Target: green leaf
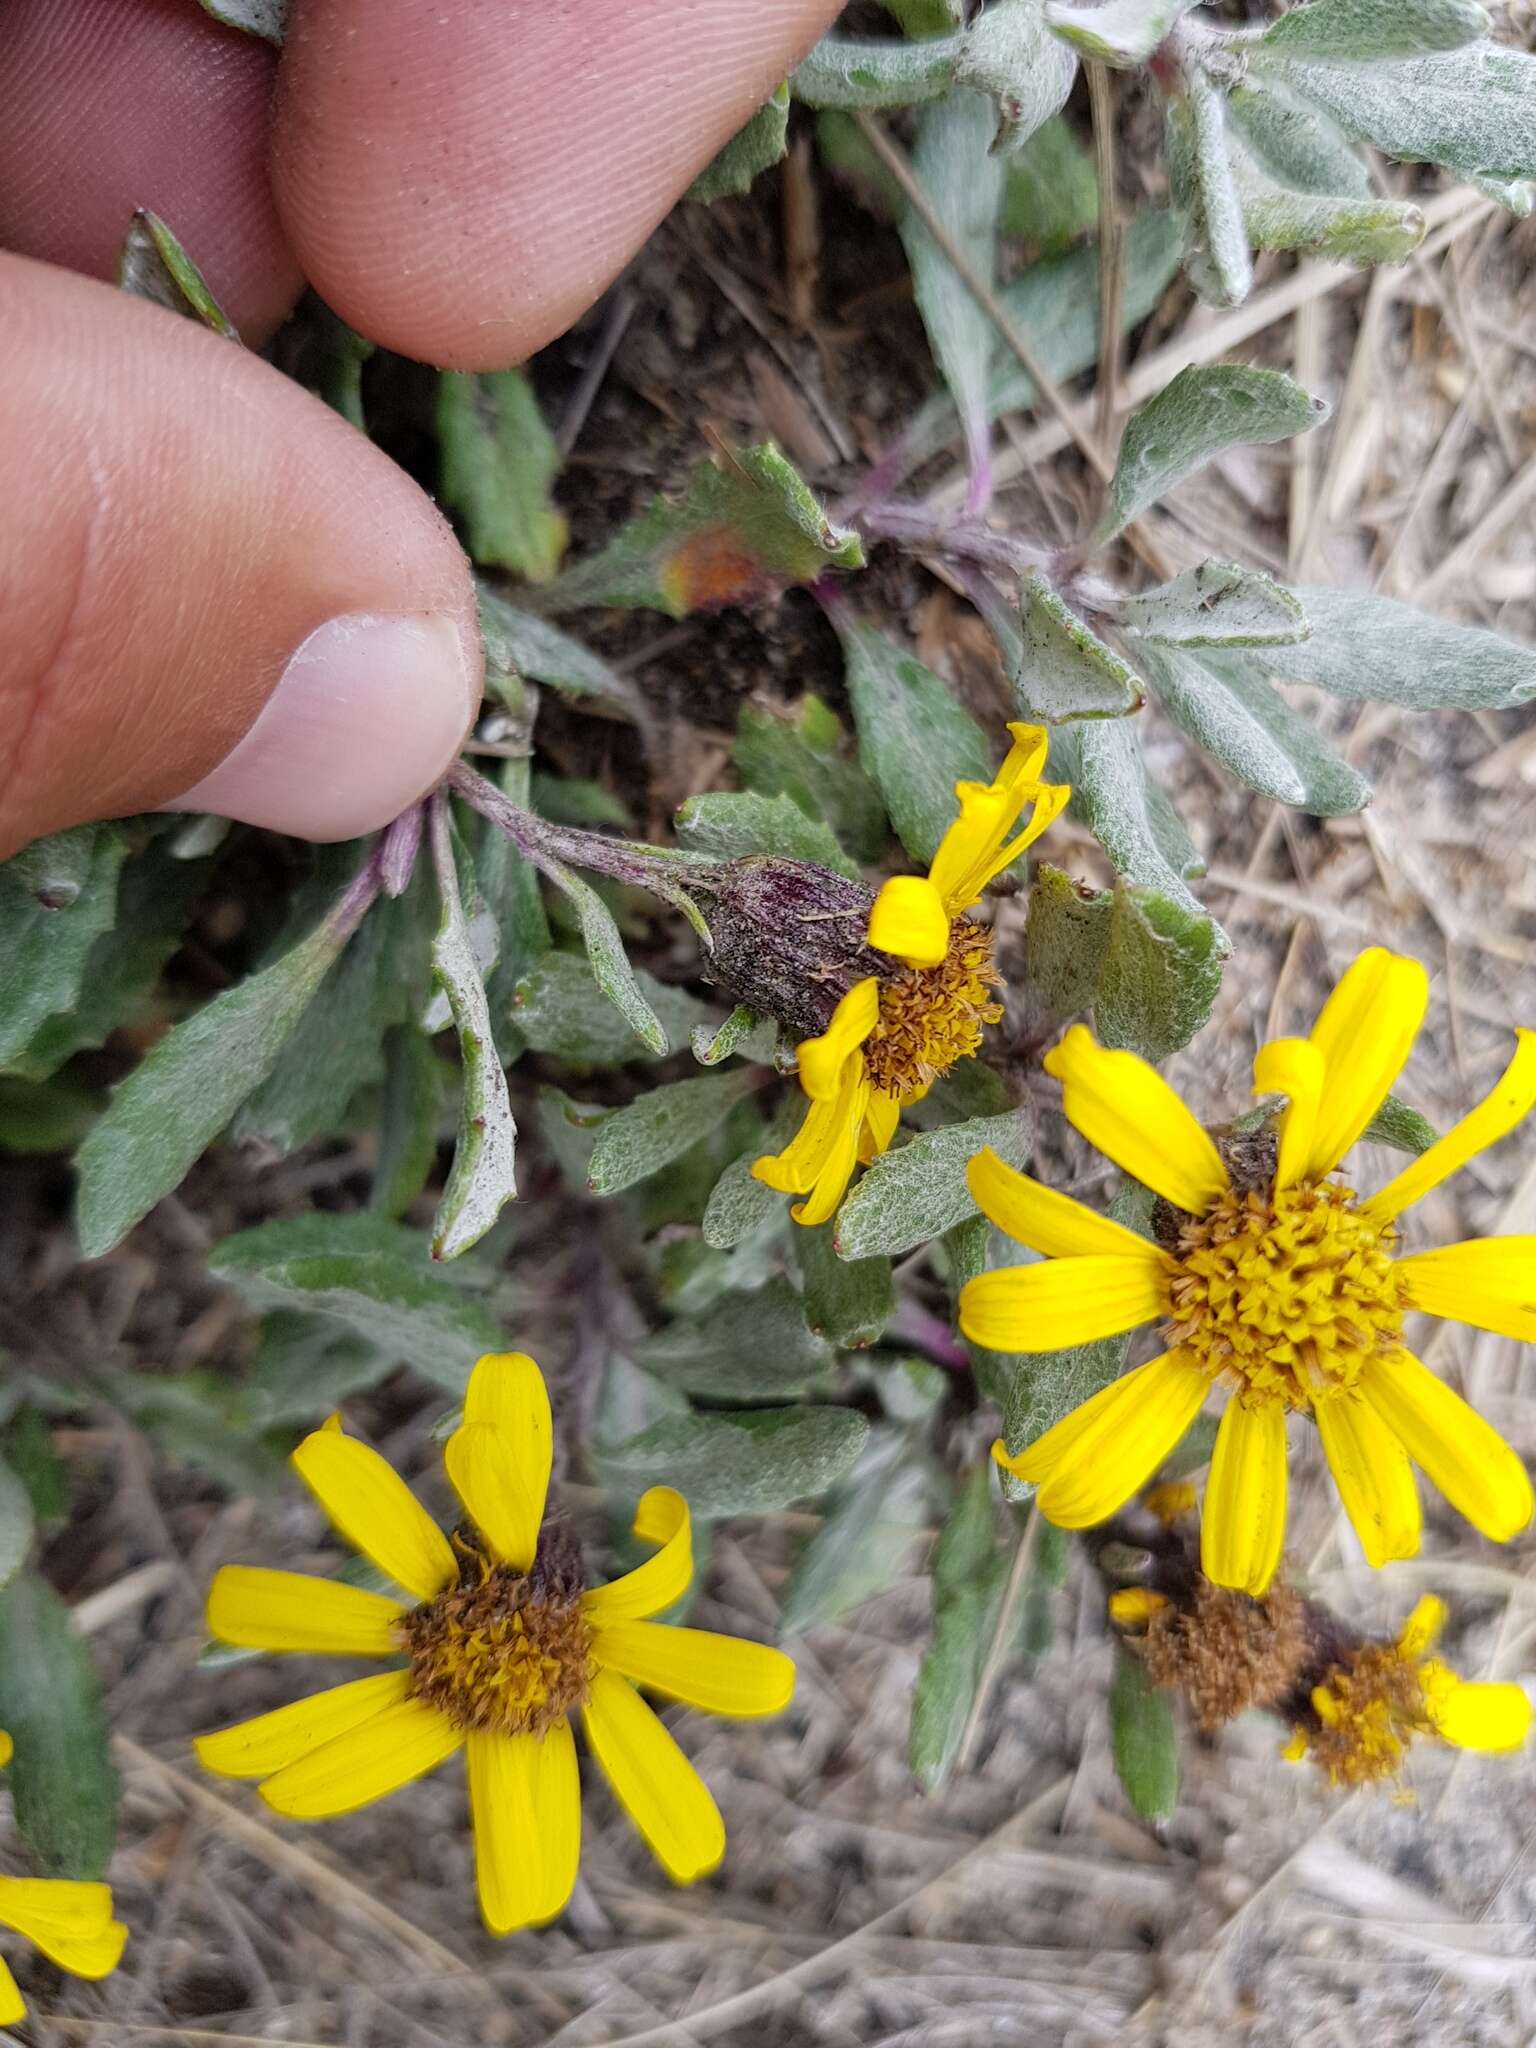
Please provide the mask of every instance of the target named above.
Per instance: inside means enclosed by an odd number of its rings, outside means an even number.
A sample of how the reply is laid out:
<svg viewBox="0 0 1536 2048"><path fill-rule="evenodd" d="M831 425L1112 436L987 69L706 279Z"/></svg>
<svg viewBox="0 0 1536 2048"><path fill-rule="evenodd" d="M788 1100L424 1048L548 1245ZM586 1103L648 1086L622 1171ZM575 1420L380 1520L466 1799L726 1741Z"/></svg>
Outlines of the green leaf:
<svg viewBox="0 0 1536 2048"><path fill-rule="evenodd" d="M235 1497L271 1495L283 1487L287 1478L284 1458L273 1444L232 1422L230 1386L211 1374L185 1374L172 1378L161 1374L118 1372L105 1376L104 1391L173 1465L184 1465L205 1476Z"/></svg>
<svg viewBox="0 0 1536 2048"><path fill-rule="evenodd" d="M28 1404L21 1407L4 1436L5 1461L24 1486L34 1522L50 1529L62 1523L69 1514L73 1489L70 1469L55 1448L51 1428L37 1407Z"/></svg>
<svg viewBox="0 0 1536 2048"><path fill-rule="evenodd" d="M905 36L916 37L946 34L961 27L964 21L964 0L881 0L881 4L896 18Z"/></svg>
<svg viewBox="0 0 1536 2048"><path fill-rule="evenodd" d="M14 1076L0 1075L0 1152L26 1156L73 1151L91 1126L99 1109L99 1100L92 1092L64 1075L32 1083Z"/></svg>
<svg viewBox="0 0 1536 2048"><path fill-rule="evenodd" d="M635 1036L659 1058L668 1052L667 1036L641 988L612 915L596 891L571 870L550 859L543 870L576 908L580 931L597 988L615 1006Z"/></svg>
<svg viewBox="0 0 1536 2048"><path fill-rule="evenodd" d="M552 503L549 488L560 467L560 455L525 373L516 368L503 371L466 373L444 371L439 375L436 419L441 455L441 495L463 520L469 554L480 565L508 569L533 582L546 582L557 570L568 540L568 522Z"/></svg>
<svg viewBox="0 0 1536 2048"><path fill-rule="evenodd" d="M249 1432L260 1433L314 1423L335 1410L351 1395L373 1387L395 1370L395 1358L369 1341L342 1331L328 1318L280 1310L264 1317L259 1346L236 1399L241 1423Z"/></svg>
<svg viewBox="0 0 1536 2048"><path fill-rule="evenodd" d="M839 1620L868 1599L900 1582L907 1555L923 1526L929 1479L905 1430L876 1429L854 1471L829 1499L824 1519L798 1557L781 1599L780 1622L785 1635L801 1634L812 1627Z"/></svg>
<svg viewBox="0 0 1536 2048"><path fill-rule="evenodd" d="M785 155L790 91L785 81L722 148L689 187L683 197L696 203L710 204L722 197L747 194L757 176L780 161Z"/></svg>
<svg viewBox="0 0 1536 2048"><path fill-rule="evenodd" d="M1111 505L1098 537L1107 540L1191 473L1233 445L1272 443L1313 429L1329 416L1330 407L1282 373L1246 364L1191 365L1176 376L1126 424L1111 490Z"/></svg>
<svg viewBox="0 0 1536 2048"><path fill-rule="evenodd" d="M988 1464L979 1464L960 1490L938 1541L932 1567L933 1625L914 1689L909 1746L909 1764L924 1792L931 1795L940 1789L952 1771L976 1694L990 1625L1000 1595L1004 1568L997 1545L994 1500Z"/></svg>
<svg viewBox="0 0 1536 2048"><path fill-rule="evenodd" d="M1380 1144L1416 1155L1421 1154L1437 1141L1439 1134L1425 1118L1395 1095L1389 1093L1361 1135L1360 1142Z"/></svg>
<svg viewBox="0 0 1536 2048"><path fill-rule="evenodd" d="M848 1260L838 1257L834 1242L834 1224L797 1228L793 1241L804 1293L803 1316L810 1328L841 1349L866 1349L878 1341L896 1310L896 1300L889 1259L882 1257Z"/></svg>
<svg viewBox="0 0 1536 2048"><path fill-rule="evenodd" d="M683 1494L696 1517L713 1518L764 1512L824 1493L852 1468L868 1436L869 1424L864 1415L844 1408L791 1406L726 1415L695 1414L659 1420L625 1442L600 1454L599 1463L608 1484L635 1494L656 1483L671 1486Z"/></svg>
<svg viewBox="0 0 1536 2048"><path fill-rule="evenodd" d="M33 1503L28 1487L9 1462L0 1457L0 1590L9 1584L24 1565L31 1546L35 1530Z"/></svg>
<svg viewBox="0 0 1536 2048"><path fill-rule="evenodd" d="M914 861L927 865L957 813L954 785L958 779L989 780L993 771L986 735L957 701L949 686L880 631L840 611L833 618L844 649L846 681L858 736L861 764L879 792L903 846Z"/></svg>
<svg viewBox="0 0 1536 2048"><path fill-rule="evenodd" d="M1427 227L1421 208L1408 203L1382 199L1299 194L1275 185L1237 160L1236 164L1246 235L1254 248L1273 250L1310 249L1332 260L1364 265L1402 262L1421 244Z"/></svg>
<svg viewBox="0 0 1536 2048"><path fill-rule="evenodd" d="M1324 62L1375 61L1453 49L1486 37L1492 24L1488 12L1474 0L1310 0L1310 4L1298 6L1270 25L1260 39L1261 49Z"/></svg>
<svg viewBox="0 0 1536 2048"><path fill-rule="evenodd" d="M831 830L823 821L810 817L788 796L767 797L751 792L710 792L689 798L676 813L674 822L677 839L688 850L721 859L773 855L808 861L857 880L859 869L843 852Z"/></svg>
<svg viewBox="0 0 1536 2048"><path fill-rule="evenodd" d="M779 1030L776 1020L762 1016L748 1005L738 1005L716 1029L707 1024L696 1025L690 1035L690 1047L697 1062L706 1067L715 1067L734 1055L759 1063L772 1062L777 1050Z"/></svg>
<svg viewBox="0 0 1536 2048"><path fill-rule="evenodd" d="M1023 1106L1004 1115L974 1120L928 1132L877 1158L842 1204L835 1223L835 1247L844 1260L900 1255L938 1236L978 1212L964 1179L967 1162L984 1147L991 1146L1008 1164L1021 1168L1027 1163L1032 1143L1032 1119Z"/></svg>
<svg viewBox="0 0 1536 2048"><path fill-rule="evenodd" d="M1203 907L1185 884L1186 872L1200 872L1193 848L1173 836L1180 831L1167 803L1149 779L1136 736L1127 720L1091 721L1052 735L1051 772L1071 782L1074 793L1070 809L1094 834L1123 880L1156 889L1189 914L1204 915ZM1070 756L1060 743L1072 740Z"/></svg>
<svg viewBox="0 0 1536 2048"><path fill-rule="evenodd" d="M1146 673L1173 721L1249 788L1317 816L1350 815L1362 809L1370 800L1370 784L1341 758L1329 741L1260 677L1233 666L1221 671L1206 661L1166 647L1146 654Z"/></svg>
<svg viewBox="0 0 1536 2048"><path fill-rule="evenodd" d="M1367 168L1343 131L1323 112L1286 91L1277 79L1257 75L1234 89L1227 98L1227 120L1258 167L1279 185L1297 192L1342 199L1371 199L1372 189Z"/></svg>
<svg viewBox="0 0 1536 2048"><path fill-rule="evenodd" d="M445 798L433 799L430 822L434 862L441 899L441 918L432 949L433 972L448 998L461 1053L462 1089L458 1136L452 1168L432 1225L433 1258L454 1259L478 1242L516 1193L515 1164L516 1130L504 1072L496 1048L485 985L460 895Z"/></svg>
<svg viewBox="0 0 1536 2048"><path fill-rule="evenodd" d="M760 1078L751 1068L733 1068L666 1084L642 1096L606 1118L598 1134L589 1168L588 1185L593 1192L609 1197L641 1181L675 1161L716 1128L729 1109L757 1086Z"/></svg>
<svg viewBox="0 0 1536 2048"><path fill-rule="evenodd" d="M575 638L537 614L516 608L482 584L477 589L480 620L488 656L500 667L550 687L573 699L599 699L643 726L648 722L645 704L635 684Z"/></svg>
<svg viewBox="0 0 1536 2048"><path fill-rule="evenodd" d="M288 0L198 0L204 12L222 24L259 37L280 48L286 32Z"/></svg>
<svg viewBox="0 0 1536 2048"><path fill-rule="evenodd" d="M1129 1048L1156 1063L1182 1048L1206 1022L1220 984L1224 951L1218 929L1208 916L1192 914L1154 890L1119 884L1111 891L1086 892L1057 869L1041 863L1031 890L1026 959L1027 987L1044 1014L1058 1021L1091 1008L1103 1043Z"/></svg>
<svg viewBox="0 0 1536 2048"><path fill-rule="evenodd" d="M209 1272L234 1287L258 1310L287 1309L322 1316L453 1392L462 1392L473 1364L481 1355L506 1349L506 1333L492 1314L455 1279L433 1267L418 1233L375 1214L308 1214L263 1224L220 1241L209 1251Z"/></svg>
<svg viewBox="0 0 1536 2048"><path fill-rule="evenodd" d="M1225 96L1197 61L1184 67L1184 94L1167 100L1165 114L1165 146L1171 195L1185 222L1185 266L1190 282L1205 303L1224 308L1244 301L1252 283L1252 264L1226 131Z"/></svg>
<svg viewBox="0 0 1536 2048"><path fill-rule="evenodd" d="M1044 122L1008 162L999 218L1001 232L1024 240L1046 256L1063 255L1072 243L1093 232L1098 218L1097 181L1092 155L1083 148L1065 117L1056 116Z"/></svg>
<svg viewBox="0 0 1536 2048"><path fill-rule="evenodd" d="M1139 708L1145 699L1141 680L1125 661L1091 631L1038 572L1032 572L1022 580L1021 667L1013 674L1037 716L1054 724L1089 718L1115 717Z"/></svg>
<svg viewBox="0 0 1536 2048"><path fill-rule="evenodd" d="M826 823L856 860L873 860L883 851L890 833L879 796L859 764L842 756L845 734L842 723L821 698L808 691L787 715L746 703L740 714L734 750L737 771L744 788L764 796L787 795L814 821Z"/></svg>
<svg viewBox="0 0 1536 2048"><path fill-rule="evenodd" d="M1499 188L1536 176L1536 55L1484 42L1436 54L1385 63L1329 63L1301 60L1280 49L1253 48L1249 63L1325 112L1349 133L1365 138L1391 156L1412 161L1433 161L1458 171L1519 212L1529 211L1529 195Z"/></svg>
<svg viewBox="0 0 1536 2048"><path fill-rule="evenodd" d="M718 1022L717 1013L687 991L659 981L641 970L635 980L646 1004L663 1028L663 1046L641 1045L624 1016L601 995L588 960L582 955L553 950L516 986L514 1018L526 1042L535 1050L577 1062L605 1065L664 1057L670 1046L684 1043L692 1032Z"/></svg>
<svg viewBox="0 0 1536 2048"><path fill-rule="evenodd" d="M1181 17L1200 0L1097 0L1097 4L1067 4L1067 0L1049 0L1044 13L1051 28L1083 56L1116 68L1135 68L1145 63Z"/></svg>
<svg viewBox="0 0 1536 2048"><path fill-rule="evenodd" d="M574 565L541 597L545 608L556 612L580 606L647 607L676 617L764 598L790 584L812 581L830 568L858 569L865 559L858 534L832 524L804 480L773 444L764 442L697 467L681 504L658 498L596 555Z"/></svg>
<svg viewBox="0 0 1536 2048"><path fill-rule="evenodd" d="M833 1361L833 1348L827 1337L808 1329L804 1305L790 1282L780 1274L755 1291L726 1293L698 1318L681 1319L637 1347L634 1360L665 1383L711 1399L735 1401L780 1401L826 1380Z"/></svg>
<svg viewBox="0 0 1536 2048"><path fill-rule="evenodd" d="M1096 248L1091 247L1031 267L1002 288L1000 296L1013 321L1025 332L1044 369L1062 383L1095 364L1098 346L1098 261ZM1147 318L1179 267L1181 231L1172 211L1156 211L1131 222L1124 242L1124 276L1120 309L1122 334ZM955 431L955 409L945 394L937 394L922 407L901 438L902 475L949 443ZM1038 402L1034 384L1010 349L994 351L987 405L989 418L1032 408Z"/></svg>
<svg viewBox="0 0 1536 2048"><path fill-rule="evenodd" d="M80 1000L93 947L116 919L119 876L127 845L122 831L115 825L87 825L37 840L0 866L0 1068L27 1071L29 1042L55 1017L70 1012Z"/></svg>
<svg viewBox="0 0 1536 2048"><path fill-rule="evenodd" d="M821 39L791 75L790 84L794 98L815 108L852 109L902 106L933 99L955 84L964 35L912 41L890 38L857 38L829 34Z"/></svg>
<svg viewBox="0 0 1536 2048"><path fill-rule="evenodd" d="M1001 160L987 153L994 122L990 103L975 93L954 92L925 109L919 119L912 163L914 175L958 248L979 275L991 283L995 266L997 219L1003 176ZM993 320L968 289L942 247L913 208L903 215L900 230L912 276L914 296L933 355L962 421L972 476L986 477L990 462L987 404L989 366L997 343Z"/></svg>
<svg viewBox="0 0 1536 2048"><path fill-rule="evenodd" d="M702 1232L705 1243L716 1250L731 1250L769 1224L772 1218L786 1216L782 1194L754 1176L751 1170L756 1158L780 1151L789 1140L802 1116L802 1104L794 1097L787 1097L778 1109L761 1142L750 1147L722 1171L708 1199L703 1215Z"/></svg>
<svg viewBox="0 0 1536 2048"><path fill-rule="evenodd" d="M1217 674L1269 675L1315 684L1341 697L1374 699L1414 709L1507 709L1536 698L1536 651L1484 630L1448 622L1389 598L1316 586L1300 586L1297 591L1313 630L1308 641L1247 656L1223 654L1204 657Z"/></svg>
<svg viewBox="0 0 1536 2048"><path fill-rule="evenodd" d="M1145 592L1122 599L1114 610L1117 621L1130 636L1164 647L1263 646L1290 644L1308 637L1310 628L1304 609L1294 593L1263 572L1210 559Z"/></svg>
<svg viewBox="0 0 1536 2048"><path fill-rule="evenodd" d="M1179 1777L1178 1746L1169 1697L1152 1686L1140 1659L1121 1648L1109 1699L1111 1746L1117 1774L1133 1810L1145 1820L1163 1820L1172 1816L1177 1803Z"/></svg>
<svg viewBox="0 0 1536 2048"><path fill-rule="evenodd" d="M385 1040L385 1067L379 1119L379 1148L369 1196L369 1210L390 1217L400 1217L425 1187L435 1163L445 1073L428 1036L412 1023L393 1026Z"/></svg>
<svg viewBox="0 0 1536 2048"><path fill-rule="evenodd" d="M345 942L345 930L334 916L328 916L303 940L268 967L223 992L164 1036L119 1087L80 1151L77 1226L83 1257L98 1257L111 1249L184 1175L241 1104L265 1078Z"/></svg>
<svg viewBox="0 0 1536 2048"><path fill-rule="evenodd" d="M219 306L200 271L164 220L150 210L135 210L119 255L118 283L122 289L174 313L196 320L211 330L238 343L237 331Z"/></svg>
<svg viewBox="0 0 1536 2048"><path fill-rule="evenodd" d="M103 1878L115 1841L120 1787L109 1755L109 1732L102 1708L99 1683L87 1647L75 1631L63 1601L35 1571L24 1570L0 1592L0 1723L16 1745L9 1776L15 1821L37 1866L45 1876L94 1881Z"/></svg>

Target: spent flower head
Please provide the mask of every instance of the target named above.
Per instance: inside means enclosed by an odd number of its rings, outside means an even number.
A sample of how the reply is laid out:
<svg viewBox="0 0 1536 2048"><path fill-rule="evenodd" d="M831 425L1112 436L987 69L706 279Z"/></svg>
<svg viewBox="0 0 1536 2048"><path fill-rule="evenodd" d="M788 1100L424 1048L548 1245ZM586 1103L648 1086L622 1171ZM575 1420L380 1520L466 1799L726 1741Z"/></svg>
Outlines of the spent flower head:
<svg viewBox="0 0 1536 2048"><path fill-rule="evenodd" d="M411 1597L407 1600L285 1571L225 1566L209 1590L208 1628L219 1639L245 1648L387 1659L390 1667L199 1740L201 1762L221 1776L258 1779L266 1803L288 1818L319 1819L355 1811L465 1751L480 1903L487 1927L496 1935L558 1916L574 1888L580 1841L580 1795L571 1717L579 1714L589 1749L644 1838L674 1880L686 1885L715 1867L725 1850L724 1825L709 1791L639 1689L732 1717L776 1714L790 1701L795 1667L771 1647L650 1619L678 1601L693 1576L689 1508L677 1491L654 1486L640 1500L633 1529L657 1554L610 1585L587 1588L575 1538L545 1515L553 1439L548 1395L537 1364L523 1353L482 1357L470 1377L462 1423L445 1445L445 1467L469 1519L447 1537L385 1460L333 1421L301 1442L293 1462L341 1534Z"/></svg>
<svg viewBox="0 0 1536 2048"><path fill-rule="evenodd" d="M972 1195L996 1226L1045 1256L1039 1264L982 1274L961 1291L961 1326L971 1341L996 1350L1048 1351L1093 1342L1156 1320L1167 1345L1159 1356L1112 1383L1017 1455L996 1444L997 1461L1039 1490L1040 1512L1065 1528L1095 1525L1114 1513L1166 1458L1218 1384L1228 1393L1205 1491L1201 1563L1215 1584L1262 1595L1279 1566L1286 1525L1286 1424L1293 1410L1312 1418L1346 1510L1372 1566L1418 1552L1421 1521L1415 1464L1484 1535L1505 1542L1528 1525L1536 1502L1522 1461L1492 1428L1403 1345L1404 1313L1418 1308L1517 1339L1536 1340L1536 1237L1520 1236L1466 1242L1398 1258L1395 1219L1475 1155L1510 1131L1536 1103L1536 1033L1521 1031L1507 1070L1483 1102L1374 1195L1363 1200L1331 1175L1378 1111L1405 1063L1427 1006L1428 979L1419 963L1371 948L1345 972L1308 1037L1264 1045L1254 1063L1257 1090L1285 1096L1273 1171L1236 1179L1212 1139L1155 1070L1130 1052L1104 1050L1084 1027L1073 1027L1044 1063L1063 1086L1063 1111L1082 1134L1163 1199L1162 1242L1152 1242L982 1152L968 1170Z"/></svg>

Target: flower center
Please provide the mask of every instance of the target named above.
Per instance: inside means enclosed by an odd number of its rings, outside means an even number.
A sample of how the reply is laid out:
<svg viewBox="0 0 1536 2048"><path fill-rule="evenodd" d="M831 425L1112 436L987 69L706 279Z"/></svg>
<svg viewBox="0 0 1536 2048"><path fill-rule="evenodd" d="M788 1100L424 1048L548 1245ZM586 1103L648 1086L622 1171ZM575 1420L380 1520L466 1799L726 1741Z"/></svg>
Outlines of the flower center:
<svg viewBox="0 0 1536 2048"><path fill-rule="evenodd" d="M993 934L986 928L959 917L951 923L949 949L944 960L932 968L897 968L880 979L878 1021L863 1049L873 1087L901 1098L932 1083L961 1059L975 1055L984 1027L1001 1019L1004 1007L990 993L1002 983L993 963Z"/></svg>
<svg viewBox="0 0 1536 2048"><path fill-rule="evenodd" d="M398 1626L410 1661L411 1695L440 1710L460 1729L540 1734L586 1699L590 1681L590 1629L581 1604L582 1585L576 1546L559 1531L545 1531L532 1568L526 1575L495 1563L462 1537L454 1539L464 1556L459 1582L408 1614Z"/></svg>
<svg viewBox="0 0 1536 2048"><path fill-rule="evenodd" d="M1290 1587L1275 1583L1262 1601L1216 1586L1201 1578L1188 1602L1166 1602L1151 1614L1141 1649L1148 1676L1155 1686L1180 1689L1199 1728L1210 1732L1252 1706L1267 1704L1291 1690L1305 1659L1308 1636L1304 1602Z"/></svg>
<svg viewBox="0 0 1536 2048"><path fill-rule="evenodd" d="M1230 1190L1202 1217L1185 1220L1172 1251L1176 1269L1169 1283L1168 1341L1192 1353L1209 1372L1254 1395L1301 1409L1352 1385L1373 1353L1398 1346L1407 1294L1391 1260L1392 1228L1375 1226L1360 1215L1351 1190L1331 1182L1296 1186L1276 1193Z"/></svg>
<svg viewBox="0 0 1536 2048"><path fill-rule="evenodd" d="M1440 1667L1407 1658L1391 1644L1369 1643L1361 1646L1345 1664L1333 1666L1310 1698L1317 1725L1307 1730L1309 1752L1333 1784L1358 1785L1397 1775L1412 1737L1435 1732L1427 1691Z"/></svg>

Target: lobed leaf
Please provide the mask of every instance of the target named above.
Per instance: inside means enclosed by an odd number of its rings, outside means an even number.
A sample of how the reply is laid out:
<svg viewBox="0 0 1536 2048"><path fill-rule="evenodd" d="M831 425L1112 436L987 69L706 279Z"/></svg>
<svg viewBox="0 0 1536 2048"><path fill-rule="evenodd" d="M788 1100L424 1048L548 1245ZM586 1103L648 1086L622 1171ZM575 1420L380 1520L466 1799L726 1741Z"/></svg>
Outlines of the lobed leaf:
<svg viewBox="0 0 1536 2048"><path fill-rule="evenodd" d="M1292 643L1307 638L1311 628L1297 596L1263 572L1212 559L1177 575L1171 581L1122 600L1115 608L1115 619L1128 634L1158 646L1188 647L1227 646L1249 647Z"/></svg>

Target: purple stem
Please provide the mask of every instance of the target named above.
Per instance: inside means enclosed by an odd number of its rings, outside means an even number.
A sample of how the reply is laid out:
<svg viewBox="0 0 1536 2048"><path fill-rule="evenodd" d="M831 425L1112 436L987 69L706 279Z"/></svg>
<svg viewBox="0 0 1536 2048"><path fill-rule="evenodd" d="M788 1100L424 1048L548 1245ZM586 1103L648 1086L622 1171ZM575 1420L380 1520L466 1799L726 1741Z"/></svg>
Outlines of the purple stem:
<svg viewBox="0 0 1536 2048"><path fill-rule="evenodd" d="M376 849L374 859L383 893L390 898L400 897L409 885L422 842L424 821L424 806L418 803L399 816L386 828Z"/></svg>

